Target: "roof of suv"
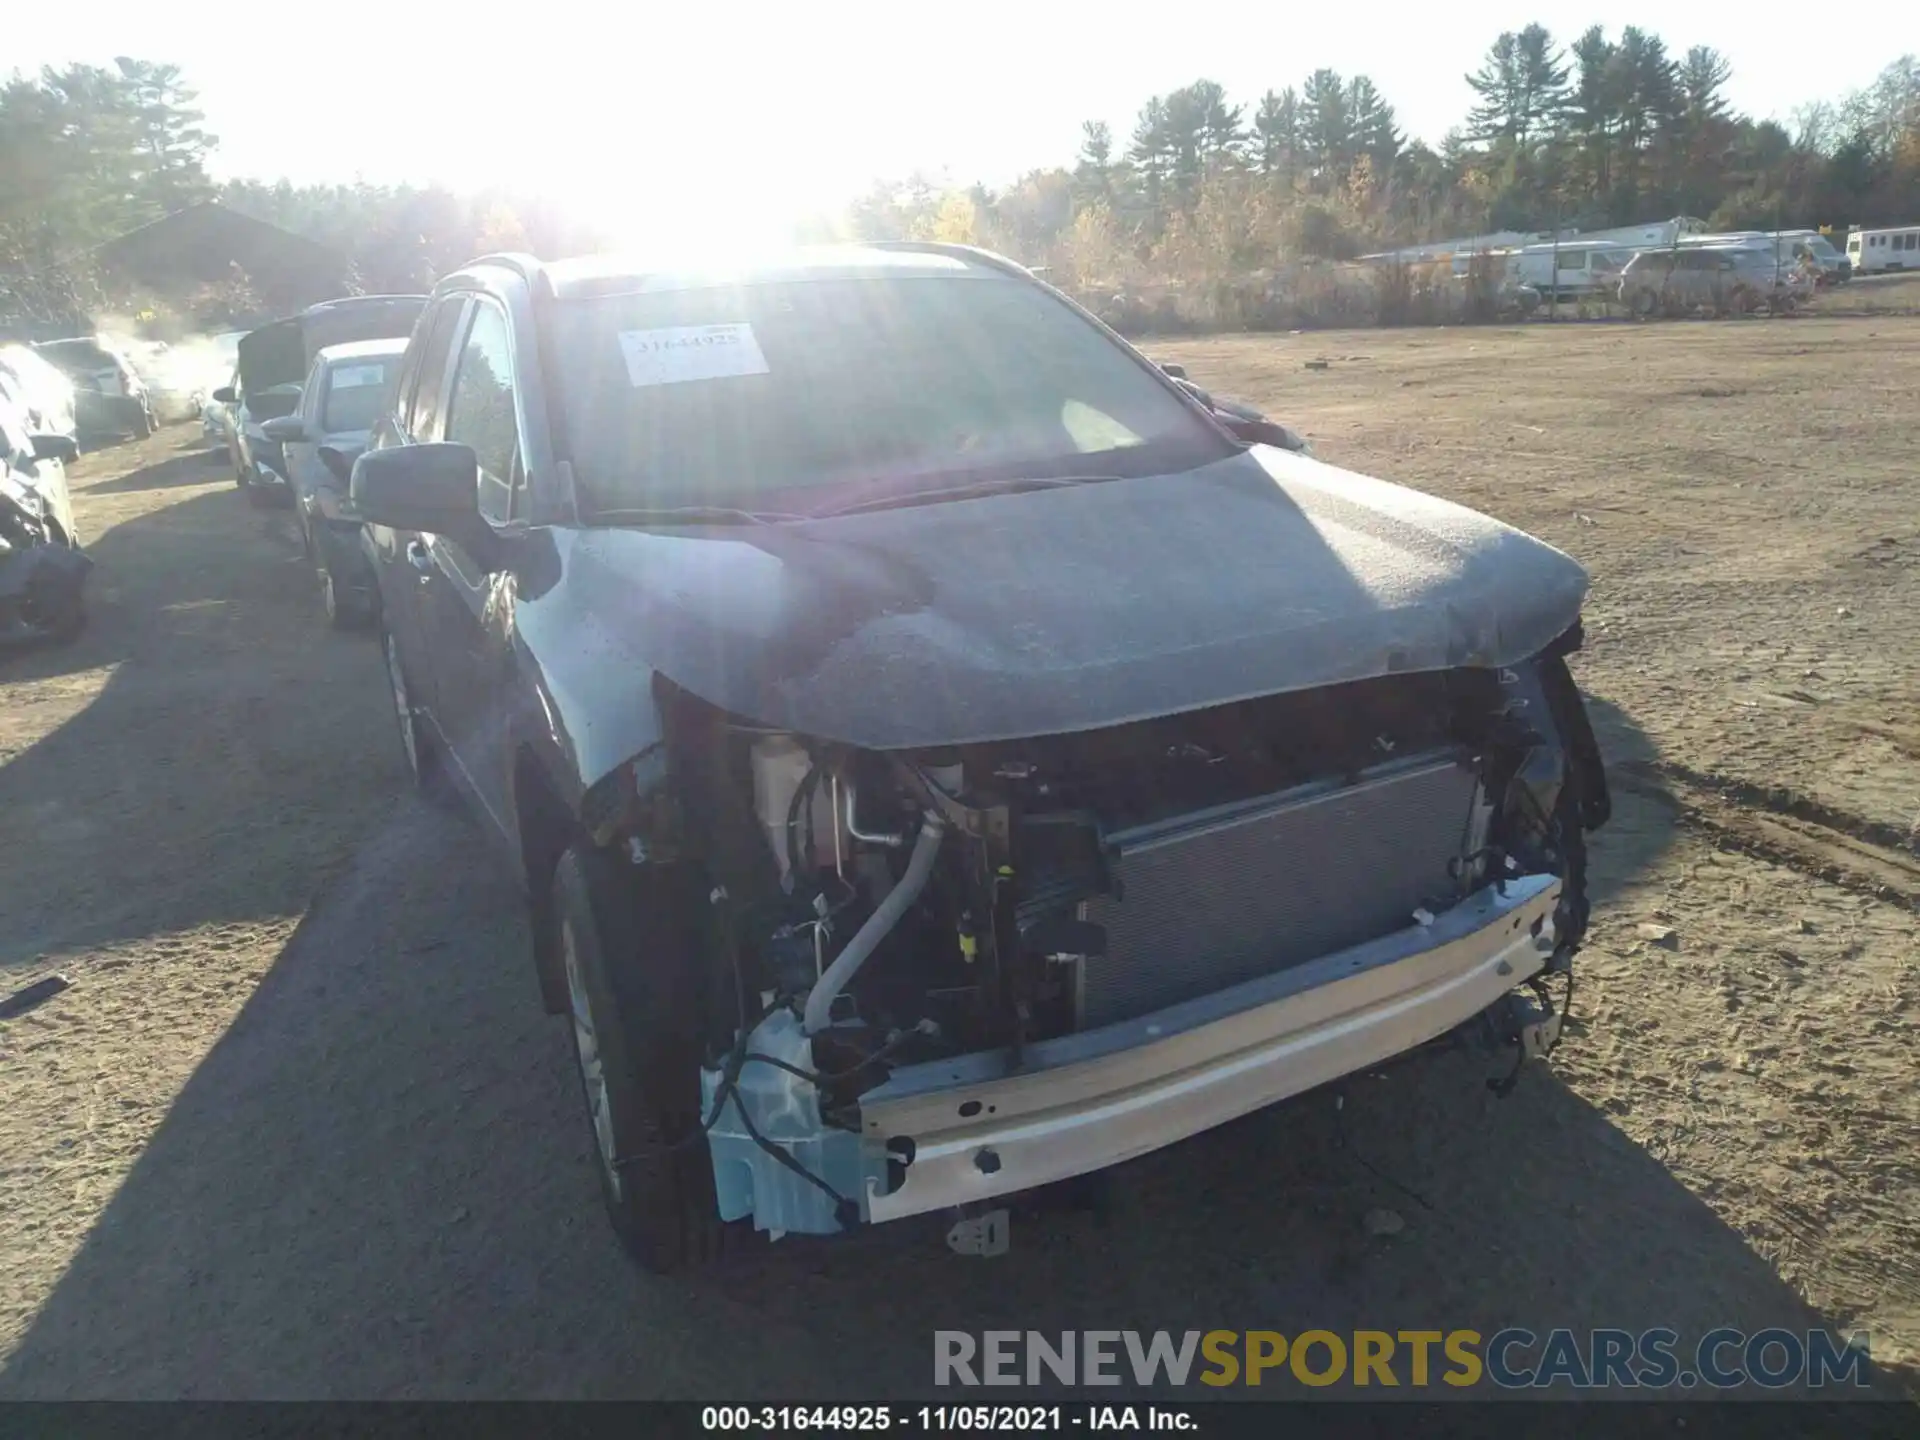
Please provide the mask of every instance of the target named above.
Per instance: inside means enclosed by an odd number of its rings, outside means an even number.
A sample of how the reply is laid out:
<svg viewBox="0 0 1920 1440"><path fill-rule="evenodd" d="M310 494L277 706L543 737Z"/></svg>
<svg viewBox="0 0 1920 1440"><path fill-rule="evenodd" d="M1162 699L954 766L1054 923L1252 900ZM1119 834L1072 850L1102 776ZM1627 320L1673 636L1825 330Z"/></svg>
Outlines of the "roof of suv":
<svg viewBox="0 0 1920 1440"><path fill-rule="evenodd" d="M599 255L544 264L540 267L555 296L563 299L618 294L649 293L818 279L894 279L971 276L984 279L996 273L1018 273L1018 267L997 257L959 247L896 248L859 245L838 245L791 250L740 263L652 265L633 255ZM500 263L528 264L517 257L497 257Z"/></svg>
<svg viewBox="0 0 1920 1440"><path fill-rule="evenodd" d="M409 342L408 337L397 337L345 342L325 347L316 353L316 361L329 365L341 362L398 356L404 352Z"/></svg>

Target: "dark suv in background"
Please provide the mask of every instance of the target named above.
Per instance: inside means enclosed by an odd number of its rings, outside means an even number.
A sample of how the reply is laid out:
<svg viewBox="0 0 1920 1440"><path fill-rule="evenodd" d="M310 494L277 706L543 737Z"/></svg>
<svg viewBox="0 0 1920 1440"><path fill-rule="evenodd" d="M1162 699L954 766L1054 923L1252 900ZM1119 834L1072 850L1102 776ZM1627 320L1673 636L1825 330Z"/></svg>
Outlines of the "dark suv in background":
<svg viewBox="0 0 1920 1440"><path fill-rule="evenodd" d="M1528 1057L1551 1050L1587 912L1583 834L1606 818L1606 782L1565 655L1578 647L1585 572L1561 552L1459 506L1317 462L1285 429L1163 370L1027 270L976 250L908 245L825 250L724 273L489 257L442 281L417 325L350 484L379 572L386 658L404 751L422 788L464 791L528 895L545 1003L569 1016L602 1191L615 1225L641 1263L667 1269L733 1241L963 1211L948 1243L977 1252L1004 1233L979 1206L1137 1156L1470 1025Z"/></svg>
<svg viewBox="0 0 1920 1440"><path fill-rule="evenodd" d="M248 332L236 342L237 362L233 382L212 392L211 400L228 408L232 419L224 428L237 485L255 505L289 505L295 503L295 491L282 442L266 434L267 421L292 415L299 409L304 385L316 355L325 347L358 341L406 337L427 299L418 295L352 296L316 304L299 313Z"/></svg>

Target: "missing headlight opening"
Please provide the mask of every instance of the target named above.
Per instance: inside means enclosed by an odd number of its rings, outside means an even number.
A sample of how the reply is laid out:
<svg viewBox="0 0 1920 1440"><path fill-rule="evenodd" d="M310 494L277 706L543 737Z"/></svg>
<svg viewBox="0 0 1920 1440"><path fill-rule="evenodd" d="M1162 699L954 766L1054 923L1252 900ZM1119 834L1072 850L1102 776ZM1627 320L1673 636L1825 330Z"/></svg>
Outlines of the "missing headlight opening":
<svg viewBox="0 0 1920 1440"><path fill-rule="evenodd" d="M629 800L608 824L646 830L635 854L676 854L703 867L709 900L701 988L725 998L703 1038L699 1100L718 1218L773 1234L823 1234L927 1211L975 1213L983 1202L1101 1168L1471 1026L1510 1046L1515 1070L1556 1043L1587 912L1583 831L1605 818L1605 781L1563 655L1579 644L1578 629L1523 663L1379 677L1078 733L931 749L871 751L737 721L682 693L669 709L674 828ZM1325 1023L1332 1013L1365 1018L1358 1050Z"/></svg>

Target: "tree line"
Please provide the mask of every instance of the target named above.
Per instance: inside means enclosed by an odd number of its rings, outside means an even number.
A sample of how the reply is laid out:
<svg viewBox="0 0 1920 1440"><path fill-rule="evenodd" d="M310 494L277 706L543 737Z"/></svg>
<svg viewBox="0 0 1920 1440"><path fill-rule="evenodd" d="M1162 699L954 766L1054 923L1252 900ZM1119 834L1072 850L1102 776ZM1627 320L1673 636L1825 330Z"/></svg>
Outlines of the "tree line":
<svg viewBox="0 0 1920 1440"><path fill-rule="evenodd" d="M878 187L852 211L853 233L872 238L976 239L1054 268L1079 287L1221 279L1295 260L1347 258L1361 252L1491 232L1602 228L1689 215L1722 229L1860 225L1920 220L1920 64L1904 55L1858 93L1810 100L1786 124L1737 114L1725 96L1732 67L1719 51L1698 45L1677 56L1648 29L1590 27L1564 45L1543 25L1499 34L1467 82L1475 99L1469 112L1436 148L1404 135L1390 102L1369 77L1316 69L1301 82L1239 102L1209 79L1148 99L1124 136L1102 121L1086 121L1074 165L1031 172L1003 190L942 188L922 178Z"/></svg>
<svg viewBox="0 0 1920 1440"><path fill-rule="evenodd" d="M209 199L324 244L348 259L347 288L368 293L423 291L440 275L477 254L513 248L557 255L600 249L602 238L547 200L494 191L462 195L437 186L299 185L244 179L216 182L206 168L218 143L180 66L122 57L109 66L74 64L0 82L0 324L80 322L103 311L126 311L131 301L106 285L88 257L98 246L154 220ZM210 327L266 318L245 274L189 295L160 297Z"/></svg>
<svg viewBox="0 0 1920 1440"><path fill-rule="evenodd" d="M1730 65L1706 45L1676 55L1650 30L1589 28L1564 44L1539 23L1498 36L1467 80L1474 102L1436 148L1404 134L1391 103L1369 77L1317 69L1298 83L1239 100L1205 78L1147 100L1123 135L1101 120L1084 124L1073 163L1034 170L1001 187L945 185L922 176L877 185L834 221L809 224L799 238L941 238L991 244L1082 289L1179 281L1217 283L1284 264L1485 231L1588 228L1694 214L1720 229L1920 221L1920 64L1903 56L1859 93L1810 100L1787 125L1737 114L1725 98ZM217 143L179 66L125 57L108 66L66 65L0 83L0 316L107 305L86 258L98 244L207 198L322 242L351 258L350 284L369 290L417 290L476 253L512 247L555 256L597 248L601 239L549 202L501 192L462 196L438 187L215 182L206 169ZM231 313L246 308L245 276L227 292L182 302Z"/></svg>

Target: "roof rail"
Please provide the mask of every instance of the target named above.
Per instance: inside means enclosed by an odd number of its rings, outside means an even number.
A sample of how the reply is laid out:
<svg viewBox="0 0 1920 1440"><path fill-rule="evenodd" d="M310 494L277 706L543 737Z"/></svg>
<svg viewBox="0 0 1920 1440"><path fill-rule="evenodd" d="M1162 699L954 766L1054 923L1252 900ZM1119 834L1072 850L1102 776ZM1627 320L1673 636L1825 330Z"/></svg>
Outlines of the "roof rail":
<svg viewBox="0 0 1920 1440"><path fill-rule="evenodd" d="M541 273L542 263L539 258L529 253L519 252L495 252L477 257L462 268L470 268L483 265L497 266L512 270L531 285Z"/></svg>
<svg viewBox="0 0 1920 1440"><path fill-rule="evenodd" d="M942 255L951 258L971 261L1025 278L1035 278L1030 270L1007 257L978 246L947 242L907 240L868 242L870 248L888 251Z"/></svg>

